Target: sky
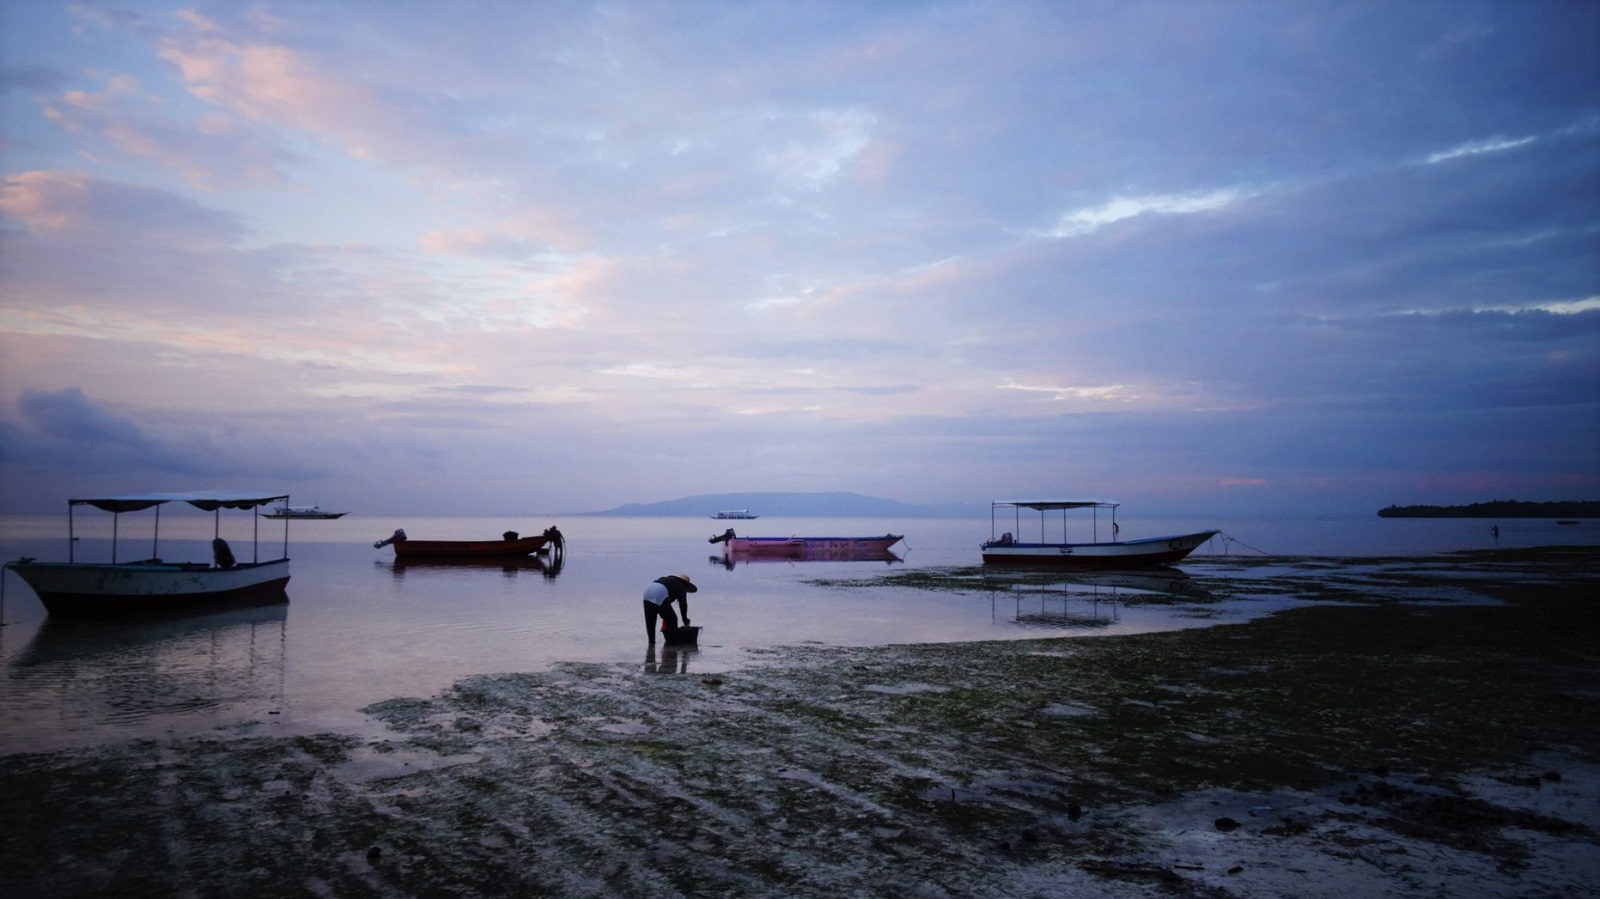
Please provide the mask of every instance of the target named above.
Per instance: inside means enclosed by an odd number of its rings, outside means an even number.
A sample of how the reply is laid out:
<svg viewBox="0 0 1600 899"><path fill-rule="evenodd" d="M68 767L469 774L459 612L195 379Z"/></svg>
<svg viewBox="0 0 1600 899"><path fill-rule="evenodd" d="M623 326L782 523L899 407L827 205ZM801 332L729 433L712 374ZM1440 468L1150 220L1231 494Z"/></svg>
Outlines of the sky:
<svg viewBox="0 0 1600 899"><path fill-rule="evenodd" d="M863 2L130 2L10 0L0 13L0 513L58 512L69 495L224 487L290 492L294 502L366 513L496 514L599 510L702 493L842 490L917 504L1098 497L1136 514L1350 514L1396 504L1600 498L1600 4L1590 0Z"/></svg>

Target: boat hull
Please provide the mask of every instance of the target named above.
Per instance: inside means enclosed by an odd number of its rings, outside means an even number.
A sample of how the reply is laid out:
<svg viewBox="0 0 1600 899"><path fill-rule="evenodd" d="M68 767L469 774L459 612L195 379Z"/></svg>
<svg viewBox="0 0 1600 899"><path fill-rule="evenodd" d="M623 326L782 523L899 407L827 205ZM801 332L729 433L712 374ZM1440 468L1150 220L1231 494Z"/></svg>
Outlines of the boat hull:
<svg viewBox="0 0 1600 899"><path fill-rule="evenodd" d="M1172 564L1184 558L1220 531L1208 530L1191 534L1104 543L987 543L982 546L982 560L987 564L1065 568L1097 568L1116 569Z"/></svg>
<svg viewBox="0 0 1600 899"><path fill-rule="evenodd" d="M475 560L525 556L538 552L547 542L547 538L541 535L511 540L457 541L397 540L392 543L397 561L456 559L461 560Z"/></svg>
<svg viewBox="0 0 1600 899"><path fill-rule="evenodd" d="M808 556L845 558L853 554L886 553L893 544L901 540L902 536L890 534L879 537L808 537L762 538L733 537L724 542L724 553L731 555L756 556Z"/></svg>
<svg viewBox="0 0 1600 899"><path fill-rule="evenodd" d="M36 592L49 614L67 616L157 612L185 610L197 607L287 601L285 588L289 580L289 559L282 559L260 563L245 563L223 569L200 563L161 563L103 564L18 561L6 565Z"/></svg>
<svg viewBox="0 0 1600 899"><path fill-rule="evenodd" d="M280 520L286 519L293 520L328 520L340 518L349 513L343 512L335 513L293 513L289 514L261 513L261 518Z"/></svg>

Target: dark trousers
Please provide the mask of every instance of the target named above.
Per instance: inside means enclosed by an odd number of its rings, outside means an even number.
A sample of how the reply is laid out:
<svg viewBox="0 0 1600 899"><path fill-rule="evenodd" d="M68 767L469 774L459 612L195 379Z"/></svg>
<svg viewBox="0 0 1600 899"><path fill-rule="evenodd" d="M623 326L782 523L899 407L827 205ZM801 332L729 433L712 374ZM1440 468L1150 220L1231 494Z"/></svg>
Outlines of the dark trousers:
<svg viewBox="0 0 1600 899"><path fill-rule="evenodd" d="M670 600L657 605L648 601L643 602L647 635L651 644L655 642L657 631L657 620L658 616L663 619L668 630L676 629L679 625L677 616Z"/></svg>

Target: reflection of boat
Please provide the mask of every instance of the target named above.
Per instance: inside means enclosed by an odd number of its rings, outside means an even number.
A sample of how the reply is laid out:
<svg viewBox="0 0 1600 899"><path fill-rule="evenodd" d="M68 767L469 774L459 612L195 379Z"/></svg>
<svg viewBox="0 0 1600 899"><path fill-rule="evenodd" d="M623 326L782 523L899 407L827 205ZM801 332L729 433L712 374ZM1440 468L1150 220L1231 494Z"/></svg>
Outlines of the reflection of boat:
<svg viewBox="0 0 1600 899"><path fill-rule="evenodd" d="M902 539L901 535L888 534L876 537L740 537L730 528L722 534L711 537L707 542L723 544L724 554L751 557L764 556L786 558L806 558L848 560L866 553L886 553L892 545Z"/></svg>
<svg viewBox="0 0 1600 899"><path fill-rule="evenodd" d="M709 556L708 561L712 564L719 565L730 570L738 563L777 562L855 562L877 561L892 565L903 561L901 557L890 550L823 550L803 549L798 552L787 554L725 550L723 554Z"/></svg>
<svg viewBox="0 0 1600 899"><path fill-rule="evenodd" d="M530 555L542 551L548 542L559 552L564 548L563 538L554 526L539 535L524 537L513 531L507 531L500 540L455 541L445 540L413 540L408 538L403 529L397 529L391 537L374 543L374 548L393 545L396 560L438 559L459 560L489 560Z"/></svg>
<svg viewBox="0 0 1600 899"><path fill-rule="evenodd" d="M8 669L8 678L26 684L31 714L7 729L6 746L31 750L32 742L71 732L88 733L108 725L143 730L168 727L177 720L213 721L217 709L233 706L252 717L281 710L286 672L287 603L277 603L173 616L103 619L49 617Z"/></svg>
<svg viewBox="0 0 1600 899"><path fill-rule="evenodd" d="M287 501L286 495L210 491L201 493L132 495L69 500L69 561L43 563L27 557L4 565L28 583L51 615L72 615L162 611L217 604L268 601L281 598L289 577L286 523L283 558L258 562L259 542L253 539L251 562L237 561L227 542L220 537L220 509L250 510L280 500ZM155 547L159 546L160 507L169 502L182 502L212 513L217 518L211 562L167 562L157 558L119 563L117 532L121 513L155 509ZM114 514L111 562L107 563L77 562L74 553L72 508L86 504Z"/></svg>
<svg viewBox="0 0 1600 899"><path fill-rule="evenodd" d="M514 573L524 571L540 572L547 578L552 578L561 572L562 559L558 556L548 562L535 555L517 556L474 557L470 556L456 557L444 556L409 558L396 558L391 565L396 576L402 576L408 571L415 571L447 569L495 569L507 573Z"/></svg>
<svg viewBox="0 0 1600 899"><path fill-rule="evenodd" d="M755 519L760 516L751 514L748 509L740 509L738 510L725 510L717 512L712 518L715 519L725 519L748 520Z"/></svg>
<svg viewBox="0 0 1600 899"><path fill-rule="evenodd" d="M1579 521L1574 519L1559 519L1555 521L1557 525L1561 525L1570 526L1579 524Z"/></svg>
<svg viewBox="0 0 1600 899"><path fill-rule="evenodd" d="M1019 606L1013 618L1017 625L1025 626L1059 628L1091 628L1106 627L1119 621L1113 608L1107 617L1100 617L1096 614L1080 614L1071 612L1064 607L1058 612L1043 607L1037 612L1026 612L1021 610Z"/></svg>
<svg viewBox="0 0 1600 899"><path fill-rule="evenodd" d="M1130 568L1176 563L1219 532L1213 529L1189 534L1121 541L1116 539L1119 528L1115 520L1116 503L1091 500L1021 500L992 502L992 538L980 546L984 563L1061 567ZM1003 507L1010 507L1017 516L1017 531L1020 532L1020 509L1026 508L1040 512L1041 542L1031 543L1018 541L1010 531L995 538L995 513ZM1089 508L1094 512L1093 542L1083 543L1066 542L1066 510ZM1062 511L1062 542L1044 542L1044 514L1048 511ZM1112 540L1103 542L1098 539L1098 514L1099 509L1110 509Z"/></svg>
<svg viewBox="0 0 1600 899"><path fill-rule="evenodd" d="M1095 570L1071 573L1062 585L1069 589L1075 584L1094 588L1111 587L1113 591L1122 590L1199 598L1207 598L1211 594L1186 572L1170 566L1152 566L1131 571Z"/></svg>
<svg viewBox="0 0 1600 899"><path fill-rule="evenodd" d="M337 519L349 513L346 512L329 512L322 510L317 506L290 506L286 504L274 507L269 512L259 513L263 518L276 519Z"/></svg>
<svg viewBox="0 0 1600 899"><path fill-rule="evenodd" d="M114 621L50 618L45 621L14 663L20 668L37 667L66 663L78 664L94 662L98 657L113 655L131 657L152 658L198 639L209 642L221 634L251 633L260 625L281 626L287 619L287 602L275 602L179 616L142 617L131 621Z"/></svg>

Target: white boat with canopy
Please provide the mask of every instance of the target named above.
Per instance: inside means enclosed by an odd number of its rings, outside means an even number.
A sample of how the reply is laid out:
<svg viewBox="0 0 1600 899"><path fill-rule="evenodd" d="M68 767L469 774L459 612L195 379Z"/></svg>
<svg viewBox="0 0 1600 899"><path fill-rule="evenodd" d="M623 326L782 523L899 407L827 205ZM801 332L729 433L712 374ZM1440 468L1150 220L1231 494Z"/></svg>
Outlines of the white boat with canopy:
<svg viewBox="0 0 1600 899"><path fill-rule="evenodd" d="M984 563L1076 568L1131 568L1178 562L1219 532L1213 529L1187 534L1120 541L1116 513L1119 503L1096 500L1016 500L992 502L991 507L991 538L980 546ZM1068 542L1066 538L1069 510L1089 509L1091 542ZM1039 512L1039 542L1026 542L1019 538L1022 533L1021 514L1022 509ZM1047 513L1061 512L1060 542L1047 541ZM1014 529L997 535L1003 510L1009 511L1014 519ZM1101 541L1102 511L1110 512L1105 526L1111 539Z"/></svg>
<svg viewBox="0 0 1600 899"><path fill-rule="evenodd" d="M208 491L189 493L152 493L73 499L68 500L68 562L41 562L29 557L5 563L4 568L13 571L34 590L50 615L85 615L174 610L221 604L288 601L284 589L289 579L288 524L285 520L281 557L262 561L259 519L251 514L254 525L249 561L240 561L221 535L221 509L252 510L276 501L288 502L288 495L230 491ZM212 558L209 562L171 562L159 558L161 506L177 501L214 514ZM113 514L110 562L79 562L73 511L83 504ZM131 561L119 560L121 515L154 509L151 558Z"/></svg>

